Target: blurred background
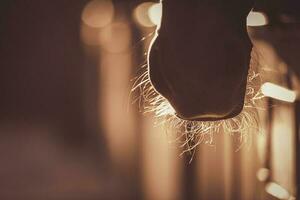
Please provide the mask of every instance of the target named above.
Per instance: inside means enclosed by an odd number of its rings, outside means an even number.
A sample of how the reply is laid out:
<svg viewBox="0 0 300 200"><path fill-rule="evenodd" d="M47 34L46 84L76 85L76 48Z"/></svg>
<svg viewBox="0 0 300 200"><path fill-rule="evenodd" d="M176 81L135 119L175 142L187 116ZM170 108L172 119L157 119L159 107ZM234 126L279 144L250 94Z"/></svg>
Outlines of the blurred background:
<svg viewBox="0 0 300 200"><path fill-rule="evenodd" d="M180 156L183 149L171 143L173 139L162 126L156 126L152 115L143 115L140 111L138 104L131 104L130 93L133 79L145 63L147 49L160 18L161 10L156 1L126 0L51 0L0 0L0 7L0 200L30 199L61 200L135 199L142 200L193 200L197 199L212 200L248 200L299 199L300 165L299 135L300 105L298 100L300 68L300 4L298 0L257 0L255 7L248 17L248 32L260 54L259 66L263 80L262 91L267 97L263 99L258 109L260 118L261 131L253 132L253 140L250 147L237 150L234 137L220 133L215 136L215 146L199 145L191 163L189 154Z"/></svg>

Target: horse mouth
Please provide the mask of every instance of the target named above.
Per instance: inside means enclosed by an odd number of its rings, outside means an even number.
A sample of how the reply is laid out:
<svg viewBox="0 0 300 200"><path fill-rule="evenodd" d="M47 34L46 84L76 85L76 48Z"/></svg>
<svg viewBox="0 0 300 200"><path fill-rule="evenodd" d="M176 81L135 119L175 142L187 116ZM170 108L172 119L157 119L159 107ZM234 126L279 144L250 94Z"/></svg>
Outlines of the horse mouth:
<svg viewBox="0 0 300 200"><path fill-rule="evenodd" d="M235 106L234 106L233 110L228 113L224 114L217 114L213 113L209 114L200 114L187 117L188 116L183 116L177 113L178 112L173 113L179 118L183 120L194 121L217 121L224 120L236 117L237 116L242 112L244 106L244 102L242 102Z"/></svg>

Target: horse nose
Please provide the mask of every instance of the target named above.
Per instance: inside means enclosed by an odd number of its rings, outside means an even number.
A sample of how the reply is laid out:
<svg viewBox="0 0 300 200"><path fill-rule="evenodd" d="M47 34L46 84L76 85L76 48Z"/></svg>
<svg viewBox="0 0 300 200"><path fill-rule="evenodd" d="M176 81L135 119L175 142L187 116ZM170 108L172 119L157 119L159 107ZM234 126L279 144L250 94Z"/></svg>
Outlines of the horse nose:
<svg viewBox="0 0 300 200"><path fill-rule="evenodd" d="M214 121L233 117L239 114L243 108L246 89L248 72L250 61L250 53L252 48L252 44L247 33L246 24L246 17L245 13L249 12L253 0L240 1L236 0L231 0L226 4L220 0L209 3L206 1L201 2L185 3L178 1L163 1L163 12L161 25L158 34L150 48L148 56L149 73L151 82L158 93L167 99L174 109L178 117L188 120ZM234 7L239 2L238 6Z"/></svg>
<svg viewBox="0 0 300 200"><path fill-rule="evenodd" d="M210 121L220 120L235 117L241 112L243 108L246 88L250 57L250 46L246 52L242 52L238 45L231 49L231 53L224 54L220 54L217 59L210 59L204 58L200 61L196 55L192 55L179 50L173 51L169 47L167 52L164 51L164 44L158 37L151 49L148 60L150 80L156 91L161 95L166 98L174 109L178 117L185 120ZM212 54L208 48L204 51Z"/></svg>

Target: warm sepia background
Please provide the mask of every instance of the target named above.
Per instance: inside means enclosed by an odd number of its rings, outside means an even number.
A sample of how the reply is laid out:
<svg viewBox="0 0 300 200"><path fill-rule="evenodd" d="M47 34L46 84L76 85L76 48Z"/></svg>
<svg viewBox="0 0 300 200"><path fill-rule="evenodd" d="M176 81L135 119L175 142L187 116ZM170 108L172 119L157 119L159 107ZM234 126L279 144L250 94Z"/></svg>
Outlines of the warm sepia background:
<svg viewBox="0 0 300 200"><path fill-rule="evenodd" d="M7 200L189 200L251 200L296 199L299 182L299 137L300 103L295 98L299 89L297 80L300 74L300 8L298 0L259 0L248 19L249 33L261 55L259 62L263 82L273 83L265 85L264 92L273 98L265 98L259 107L261 131L253 132L253 142L239 150L237 140L233 137L220 133L215 136L215 146L201 144L197 149L191 163L189 154L181 155L183 149L175 144L171 134L167 134L163 127L155 125L152 114L143 115L139 110L138 103L132 104L130 97L131 81L145 62L145 53L159 19L159 7L152 2L136 0L0 0L0 7L0 200Z"/></svg>

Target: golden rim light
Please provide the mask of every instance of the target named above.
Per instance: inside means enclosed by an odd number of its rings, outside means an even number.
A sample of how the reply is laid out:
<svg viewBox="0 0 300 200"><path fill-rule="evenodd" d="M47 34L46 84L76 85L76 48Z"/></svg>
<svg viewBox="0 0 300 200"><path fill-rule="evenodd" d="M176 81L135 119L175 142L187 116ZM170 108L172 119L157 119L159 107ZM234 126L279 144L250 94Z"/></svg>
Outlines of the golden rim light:
<svg viewBox="0 0 300 200"><path fill-rule="evenodd" d="M128 25L121 22L114 22L114 7L111 0L92 0L84 7L82 14L83 25L92 29L101 30L95 32L95 37L98 37L97 42L105 47L107 52L116 53L126 51L130 46L129 41L121 39L130 35L130 28ZM162 15L162 3L145 2L140 4L134 9L133 16L136 22L141 26L150 28L156 27L156 30L159 29ZM245 105L246 109L252 109L254 106L251 101L256 98L260 99L264 96L292 103L296 100L297 96L295 92L268 82L261 86L260 90L262 94L258 97L254 94L247 94L254 97L249 98L249 106ZM157 99L150 99L151 109L147 109L145 110L154 112L156 117L160 118L168 115L167 121L171 119L173 125L179 123L174 127L178 126L182 128L190 126L192 122L188 122L178 121L177 118L173 118L175 111L165 99L157 97ZM269 22L263 13L251 11L247 19L247 26L261 26L265 25ZM196 127L195 133L202 130L210 127L210 131L216 131L212 129L218 129L222 124L214 125L203 123L198 123ZM224 122L225 129L236 131L247 128L240 125L242 124L234 125L240 128L231 127L226 123ZM256 123L250 121L251 115L245 114L238 117L244 117L239 120L244 120L247 124ZM134 90L141 86L138 82L133 89ZM144 81L150 77L145 76L141 78ZM250 75L250 79L253 74L253 79L255 79L256 75L255 73ZM186 124L183 126L179 125L182 123ZM235 124L237 119L236 118L234 122Z"/></svg>
<svg viewBox="0 0 300 200"><path fill-rule="evenodd" d="M215 122L190 122L192 121L178 119L175 115L175 111L166 99L156 93L151 84L147 72L144 72L135 82L132 91L139 90L142 92L139 102L142 98L145 112L150 112L154 113L155 117L159 119L159 123L167 125L167 129L176 129L178 132L180 137L184 138L182 146L188 151L192 150L200 143L206 143L211 144L213 141L213 136L215 132L219 132L219 129L223 129L223 131L231 134L234 133L240 133L242 143L246 142L247 143L251 140L250 129L258 129L256 108L255 103L258 100L264 97L260 89L261 84L257 84L258 78L258 74L254 71L253 67L256 68L258 63L256 63L257 56L255 51L252 51L251 68L248 80L247 91L244 109L240 115L232 119ZM139 5L134 11L134 19L143 27L156 27L156 31L160 28L162 13L162 3L145 2ZM250 12L247 21L247 26L262 26L268 24L266 16L262 13L254 12ZM149 48L150 49L153 42L157 36L157 31L156 33L153 38ZM148 70L147 65L144 69ZM194 143L194 145L190 145L190 143Z"/></svg>
<svg viewBox="0 0 300 200"><path fill-rule="evenodd" d="M174 115L174 110L168 101L164 97L157 93L151 83L148 71L149 70L147 64L143 66L139 76L137 76L133 84L132 91L133 92L138 90L140 95L133 100L136 102L140 102L141 108L146 113L153 113L157 120L157 125L165 125L167 131L173 131L177 136L176 140L183 149L183 153L194 150L201 143L212 145L214 145L214 135L220 131L232 135L236 133L239 135L240 143L239 147L245 144L251 144L252 137L251 136L252 131L259 131L259 126L258 126L256 105L258 101L264 97L260 90L260 81L259 74L255 72L258 65L257 61L258 55L254 48L251 54L251 61L248 80L246 96L243 111L237 116L231 119L215 121L196 121L182 120Z"/></svg>

